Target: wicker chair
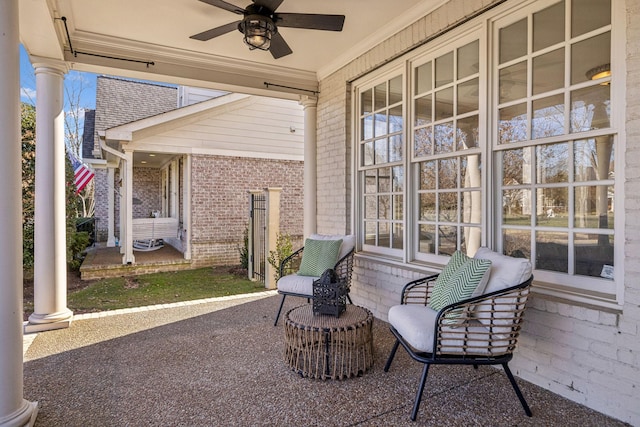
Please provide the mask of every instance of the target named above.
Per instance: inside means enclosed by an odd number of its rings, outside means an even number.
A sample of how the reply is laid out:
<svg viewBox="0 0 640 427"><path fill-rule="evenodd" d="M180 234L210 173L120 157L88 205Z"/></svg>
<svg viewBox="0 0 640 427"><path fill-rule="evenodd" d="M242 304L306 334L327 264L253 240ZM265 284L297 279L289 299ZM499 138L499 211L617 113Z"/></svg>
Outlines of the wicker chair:
<svg viewBox="0 0 640 427"><path fill-rule="evenodd" d="M389 312L390 328L396 339L384 368L388 372L399 345L402 345L411 357L424 365L411 416L411 420L415 421L425 385L429 368L433 364L473 365L475 369L480 365L501 365L509 380L527 416L532 416L531 411L508 366L517 344L526 303L533 277L531 273L531 265L527 260L519 259L527 264L524 269L507 271L513 281L515 277L526 278L526 280L517 279L516 284L505 288L504 276L493 278L493 266L485 294L467 299L447 306L436 312L426 306L432 293L437 274L408 283L402 291L401 305L392 307ZM493 258L501 257L498 263L502 269L509 268L507 257L493 253Z"/></svg>
<svg viewBox="0 0 640 427"><path fill-rule="evenodd" d="M278 292L282 297L276 317L273 325L277 325L285 300L287 296L305 297L308 301L313 299L313 281L320 277L306 276L298 276L296 273L300 266L304 250L303 246L281 262L279 271L280 277L277 283L277 288ZM347 291L350 289L353 266L353 260L355 245L355 237L352 235L312 235L308 238L320 240L332 240L343 239L338 260L333 268L338 277L338 279L346 283ZM352 303L350 296L347 294L348 303Z"/></svg>

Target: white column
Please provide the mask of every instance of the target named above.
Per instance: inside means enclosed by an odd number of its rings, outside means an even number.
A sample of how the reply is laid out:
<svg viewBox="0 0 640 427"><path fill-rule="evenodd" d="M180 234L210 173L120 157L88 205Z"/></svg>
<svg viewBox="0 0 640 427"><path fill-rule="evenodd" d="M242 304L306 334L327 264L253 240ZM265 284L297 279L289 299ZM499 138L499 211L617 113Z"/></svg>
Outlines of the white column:
<svg viewBox="0 0 640 427"><path fill-rule="evenodd" d="M315 233L317 226L317 151L317 99L312 97L304 96L300 98L300 103L304 108L304 171L303 175L304 185L303 193L304 193L303 205L304 223L303 231L305 237Z"/></svg>
<svg viewBox="0 0 640 427"><path fill-rule="evenodd" d="M108 166L107 169L107 193L108 207L107 230L108 230L107 247L112 247L116 246L115 243L115 168Z"/></svg>
<svg viewBox="0 0 640 427"><path fill-rule="evenodd" d="M23 397L23 369L22 342L23 328L22 319L23 305L22 238L21 209L22 205L21 146L19 94L20 83L19 70L18 0L2 0L0 4L0 55L3 59L0 63L0 140L0 201L0 269L2 276L0 283L0 372L0 426L22 426L35 422L37 411L37 403L28 402Z"/></svg>
<svg viewBox="0 0 640 427"><path fill-rule="evenodd" d="M265 256L268 257L271 251L276 251L277 247L277 238L280 231L280 199L282 188L266 188L265 191L266 198L265 202L266 210L265 227L266 225L265 242ZM268 289L276 289L276 284L275 277L276 269L269 262L265 262L265 287Z"/></svg>
<svg viewBox="0 0 640 427"><path fill-rule="evenodd" d="M73 314L67 307L66 213L65 145L64 140L63 78L68 68L64 62L55 60L39 60L34 63L36 81L36 141L34 227L34 313L29 317L30 331L39 330L55 329L69 326Z"/></svg>
<svg viewBox="0 0 640 427"><path fill-rule="evenodd" d="M124 224L124 231L121 227L120 236L120 244L124 247L123 260L123 264L132 264L136 261L133 252L132 222L133 216L132 208L133 204L133 151L126 150L124 154L125 155L124 166L124 172L122 177L123 183L123 195L120 206L121 224Z"/></svg>
<svg viewBox="0 0 640 427"><path fill-rule="evenodd" d="M183 239L184 259L191 260L191 187L192 177L191 173L192 161L191 155L185 155L183 158L183 234L184 232Z"/></svg>

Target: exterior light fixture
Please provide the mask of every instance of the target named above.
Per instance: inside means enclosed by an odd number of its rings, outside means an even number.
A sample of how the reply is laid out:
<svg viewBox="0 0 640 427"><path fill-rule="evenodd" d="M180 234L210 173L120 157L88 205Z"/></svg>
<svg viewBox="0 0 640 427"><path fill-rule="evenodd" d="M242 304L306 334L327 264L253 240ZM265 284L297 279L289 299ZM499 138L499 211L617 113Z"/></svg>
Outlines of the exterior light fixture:
<svg viewBox="0 0 640 427"><path fill-rule="evenodd" d="M245 16L245 19L238 24L238 28L244 35L244 43L248 45L250 50L258 49L263 50L269 50L271 43L271 38L277 31L275 26L273 20L266 16L256 14Z"/></svg>
<svg viewBox="0 0 640 427"><path fill-rule="evenodd" d="M591 69L586 72L586 77L590 80L595 80L603 78L610 77L611 75L610 64L608 63L606 64L600 65Z"/></svg>

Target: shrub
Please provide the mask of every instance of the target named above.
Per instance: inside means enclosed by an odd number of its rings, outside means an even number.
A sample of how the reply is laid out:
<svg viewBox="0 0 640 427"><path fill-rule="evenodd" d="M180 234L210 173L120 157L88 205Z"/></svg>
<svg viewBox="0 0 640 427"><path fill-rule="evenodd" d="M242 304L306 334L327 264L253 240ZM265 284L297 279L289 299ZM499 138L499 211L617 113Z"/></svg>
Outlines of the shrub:
<svg viewBox="0 0 640 427"><path fill-rule="evenodd" d="M282 261L293 253L293 246L290 234L284 234L278 233L276 243L276 251L270 251L267 260L272 267L273 265L275 272L274 276L276 283L280 276L280 265Z"/></svg>
<svg viewBox="0 0 640 427"><path fill-rule="evenodd" d="M248 246L249 242L248 233L248 227L246 227L243 233L243 246L236 246L240 256L241 267L246 270L248 269L249 259L249 250Z"/></svg>

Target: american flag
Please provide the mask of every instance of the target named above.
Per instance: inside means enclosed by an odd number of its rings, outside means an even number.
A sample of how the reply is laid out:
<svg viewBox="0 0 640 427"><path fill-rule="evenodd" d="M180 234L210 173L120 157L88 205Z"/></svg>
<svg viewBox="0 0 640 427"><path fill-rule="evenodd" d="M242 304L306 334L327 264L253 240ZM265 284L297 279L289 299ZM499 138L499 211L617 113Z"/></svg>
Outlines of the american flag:
<svg viewBox="0 0 640 427"><path fill-rule="evenodd" d="M83 163L73 155L74 154L69 153L69 157L74 171L74 181L76 188L76 194L82 191L82 190L91 180L95 174Z"/></svg>

